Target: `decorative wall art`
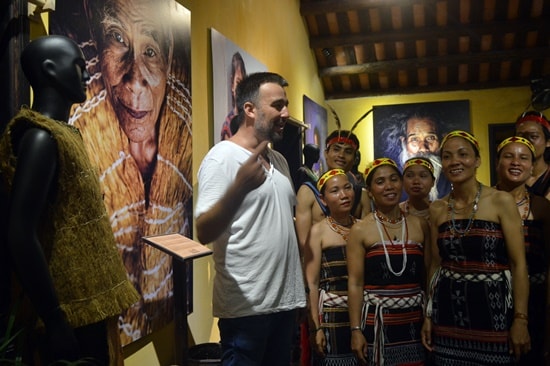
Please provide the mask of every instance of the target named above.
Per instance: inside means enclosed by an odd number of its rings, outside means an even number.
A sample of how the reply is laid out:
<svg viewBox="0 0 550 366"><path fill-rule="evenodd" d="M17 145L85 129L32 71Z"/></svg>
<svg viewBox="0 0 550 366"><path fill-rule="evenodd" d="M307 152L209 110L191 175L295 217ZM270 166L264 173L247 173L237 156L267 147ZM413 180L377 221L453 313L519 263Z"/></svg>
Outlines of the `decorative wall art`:
<svg viewBox="0 0 550 366"><path fill-rule="evenodd" d="M450 191L450 185L441 173L441 160L439 156L440 142L444 135L450 131L459 129L470 132L470 109L468 100L460 100L458 101L451 101L375 106L373 112L374 129L373 133L374 151L374 158L387 157L393 159L401 169L404 162L411 157L422 156L429 158L435 169L436 183L430 194L430 200L442 197ZM407 199L404 193L402 199Z"/></svg>
<svg viewBox="0 0 550 366"><path fill-rule="evenodd" d="M142 300L120 315L119 325L122 344L125 345L165 326L173 320L174 312L172 261L169 256L142 242L141 237L147 236L176 233L192 237L192 117L191 101L190 12L173 0L57 0L57 11L50 14L50 33L66 35L74 39L82 49L90 77L86 101L74 107L69 122L80 130L92 162L96 167L104 193L104 200L118 247L130 279L140 294ZM192 293L192 277L188 285L188 293ZM191 312L192 297L187 308Z"/></svg>
<svg viewBox="0 0 550 366"><path fill-rule="evenodd" d="M313 144L318 145L321 151L319 163L313 165L313 171L317 173L318 176L326 170L327 168L323 152L325 148L325 141L327 137L327 110L305 95L303 97L303 104L304 122L308 127L305 131L305 144Z"/></svg>
<svg viewBox="0 0 550 366"><path fill-rule="evenodd" d="M231 127L231 119L236 116L236 107L234 97L235 89L238 82L248 74L268 70L265 66L244 50L214 29L211 29L212 62L213 78L213 99L214 131L213 144L232 136Z"/></svg>

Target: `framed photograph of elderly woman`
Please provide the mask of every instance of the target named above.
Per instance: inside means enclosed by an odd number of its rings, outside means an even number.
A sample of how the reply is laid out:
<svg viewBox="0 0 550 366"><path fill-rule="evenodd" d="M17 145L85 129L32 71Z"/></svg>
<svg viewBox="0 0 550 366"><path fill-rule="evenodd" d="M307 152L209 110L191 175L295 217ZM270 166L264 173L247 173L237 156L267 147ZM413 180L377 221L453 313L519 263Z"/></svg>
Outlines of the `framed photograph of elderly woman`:
<svg viewBox="0 0 550 366"><path fill-rule="evenodd" d="M429 158L435 169L436 183L430 194L430 200L442 197L450 191L450 185L441 173L441 161L439 155L440 141L446 133L458 129L470 132L470 106L468 100L453 101L432 102L377 106L373 107L374 135L374 157L388 157L393 159L401 169L404 162L411 157L422 156ZM403 200L407 198L404 193Z"/></svg>
<svg viewBox="0 0 550 366"><path fill-rule="evenodd" d="M97 169L104 195L104 201L118 248L130 279L141 296L141 300L122 314L119 320L121 343L125 345L169 324L174 317L173 267L171 257L142 242L141 237L177 233L192 238L192 130L190 32L190 12L173 0L58 0L56 10L50 14L50 33L66 35L75 40L84 53L90 78L87 87L87 101L73 107L69 122L79 129L93 164Z"/></svg>

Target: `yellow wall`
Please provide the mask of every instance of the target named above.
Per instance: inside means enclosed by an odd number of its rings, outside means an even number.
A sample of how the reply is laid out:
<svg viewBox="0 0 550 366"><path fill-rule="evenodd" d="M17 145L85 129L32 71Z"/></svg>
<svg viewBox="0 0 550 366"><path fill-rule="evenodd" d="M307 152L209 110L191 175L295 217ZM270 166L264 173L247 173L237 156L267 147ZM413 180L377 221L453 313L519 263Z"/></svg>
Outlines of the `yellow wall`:
<svg viewBox="0 0 550 366"><path fill-rule="evenodd" d="M482 164L478 172L478 178L485 184L490 184L490 162L489 147L488 124L508 123L514 122L518 115L522 113L529 103L531 95L529 87L508 88L438 93L431 93L408 95L399 95L326 101L336 110L343 127L349 129L357 119L374 106L397 104L439 101L470 100L470 111L471 131L480 142ZM373 127L372 113L357 127L355 132L361 141L360 147L362 159L359 169L363 171L369 161L373 161L373 145L372 141ZM331 131L336 128L334 121L330 119L328 130Z"/></svg>

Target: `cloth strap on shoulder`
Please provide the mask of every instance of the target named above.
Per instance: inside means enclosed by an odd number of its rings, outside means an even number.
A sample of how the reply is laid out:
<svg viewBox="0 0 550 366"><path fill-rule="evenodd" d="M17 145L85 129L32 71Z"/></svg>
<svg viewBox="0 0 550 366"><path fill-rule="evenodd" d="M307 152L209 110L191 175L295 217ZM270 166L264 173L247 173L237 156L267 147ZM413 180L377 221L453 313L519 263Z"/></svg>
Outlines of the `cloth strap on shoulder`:
<svg viewBox="0 0 550 366"><path fill-rule="evenodd" d="M323 204L320 198L320 193L317 189L315 185L311 182L308 181L308 182L303 183L307 186L312 190L317 201L319 205L322 210L324 215L327 216L329 215L329 211L327 207Z"/></svg>

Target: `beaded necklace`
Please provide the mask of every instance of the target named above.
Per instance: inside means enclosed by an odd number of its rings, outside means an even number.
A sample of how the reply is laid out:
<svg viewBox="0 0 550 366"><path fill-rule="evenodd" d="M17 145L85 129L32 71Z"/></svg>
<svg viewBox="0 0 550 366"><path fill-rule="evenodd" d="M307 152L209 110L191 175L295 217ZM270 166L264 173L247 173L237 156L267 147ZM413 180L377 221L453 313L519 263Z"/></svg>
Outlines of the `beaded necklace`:
<svg viewBox="0 0 550 366"><path fill-rule="evenodd" d="M416 216L422 217L428 220L429 220L429 207L425 209L421 210L418 210L410 205L409 200L407 199L404 204L404 213L407 214L411 213L409 214ZM430 203L431 205L431 200Z"/></svg>
<svg viewBox="0 0 550 366"><path fill-rule="evenodd" d="M377 221L390 223L391 224L400 224L404 220L404 216L402 212L399 213L401 213L400 217L396 219L392 219L379 213L378 210L375 209L374 211Z"/></svg>
<svg viewBox="0 0 550 366"><path fill-rule="evenodd" d="M340 224L330 216L327 216L326 219L329 228L341 236L346 243L347 243L348 238L351 227L357 220L354 216L350 215L349 215L351 222L349 225L342 225Z"/></svg>
<svg viewBox="0 0 550 366"><path fill-rule="evenodd" d="M456 225L455 218L455 213L454 202L455 204L454 195L454 188L452 188L449 195L448 204L448 218L451 223L450 226L451 234L454 238L455 234L457 234L461 237L467 235L471 228L472 223L475 219L475 215L478 209L478 205L481 194L482 186L478 181L478 188L473 204L472 210L466 226L463 231Z"/></svg>
<svg viewBox="0 0 550 366"><path fill-rule="evenodd" d="M387 237L390 244L395 245L389 234L385 225L379 217L378 211L376 211L373 213L384 251L386 263L390 272L399 277L403 274L406 268L407 262L407 253L405 245L408 240L408 232L407 223L405 215L401 211L401 217L399 221L401 224L402 233L401 231L402 258L402 268L399 272L395 272L391 264L384 237L382 231L382 227ZM393 239L397 241L397 237Z"/></svg>

